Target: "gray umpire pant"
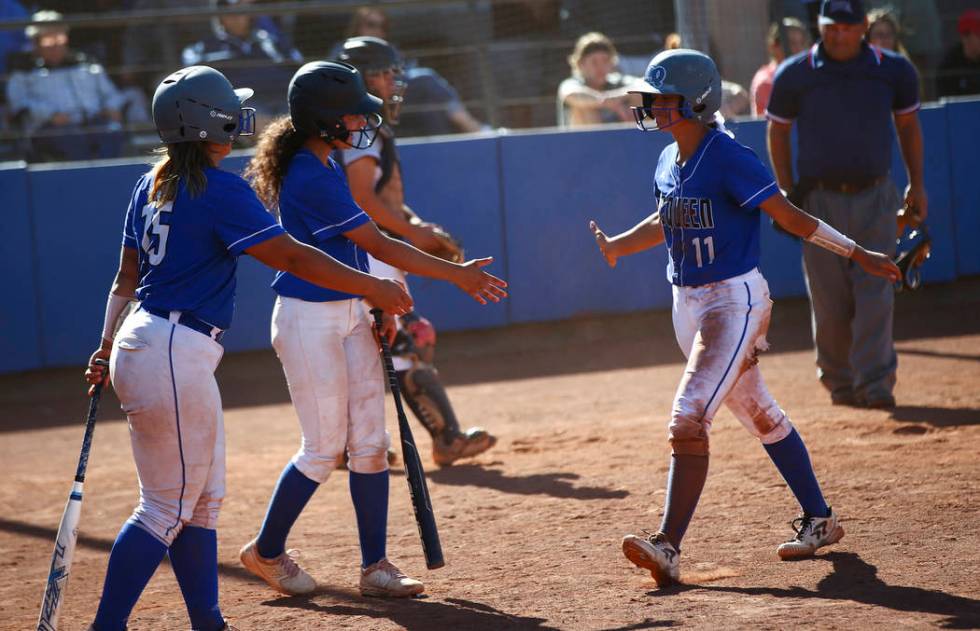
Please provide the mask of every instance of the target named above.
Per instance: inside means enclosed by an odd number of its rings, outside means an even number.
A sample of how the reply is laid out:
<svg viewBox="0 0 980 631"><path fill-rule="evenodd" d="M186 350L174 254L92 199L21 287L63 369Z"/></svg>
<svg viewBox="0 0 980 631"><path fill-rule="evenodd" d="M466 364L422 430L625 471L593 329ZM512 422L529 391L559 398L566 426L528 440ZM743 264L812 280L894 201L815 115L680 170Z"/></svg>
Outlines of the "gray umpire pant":
<svg viewBox="0 0 980 631"><path fill-rule="evenodd" d="M818 378L835 399L855 398L860 401L891 395L896 379L897 357L893 342L894 289L888 280L868 274L854 262L804 241L803 258L807 288L810 299ZM898 193L891 181L887 180L872 188L853 195L814 189L803 204L808 212L852 238L863 247L894 256L896 247L896 212L900 205Z"/></svg>

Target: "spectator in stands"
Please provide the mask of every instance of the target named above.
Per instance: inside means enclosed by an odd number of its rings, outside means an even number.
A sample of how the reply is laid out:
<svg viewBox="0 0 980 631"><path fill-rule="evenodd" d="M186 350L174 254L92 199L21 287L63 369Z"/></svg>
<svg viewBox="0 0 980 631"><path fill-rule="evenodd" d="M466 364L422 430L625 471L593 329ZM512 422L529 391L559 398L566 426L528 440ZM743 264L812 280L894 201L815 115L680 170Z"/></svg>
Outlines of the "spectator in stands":
<svg viewBox="0 0 980 631"><path fill-rule="evenodd" d="M483 124L470 113L462 102L454 87L434 69L417 66L413 60L408 60L401 78L406 84L398 126L400 137L409 137L443 135L458 133L471 133L491 130L489 126ZM353 14L346 30L347 37L371 36L386 40L389 29L389 21L386 14L379 7L362 7ZM336 59L343 47L343 42L338 42L331 50L330 59Z"/></svg>
<svg viewBox="0 0 980 631"><path fill-rule="evenodd" d="M609 38L600 33L593 32L580 36L567 60L571 70L571 76L560 84L557 95L557 118L559 126L571 126L632 121L626 90L635 79L615 71L618 61L616 48Z"/></svg>
<svg viewBox="0 0 980 631"><path fill-rule="evenodd" d="M869 43L880 48L896 52L908 58L909 54L901 40L901 27L897 18L889 8L881 8L870 11L868 15L869 23L869 29L867 37Z"/></svg>
<svg viewBox="0 0 980 631"><path fill-rule="evenodd" d="M968 9L961 14L958 21L958 32L961 40L948 51L939 67L938 90L940 96L956 96L980 94L980 9Z"/></svg>
<svg viewBox="0 0 980 631"><path fill-rule="evenodd" d="M943 53L942 26L937 0L867 0L868 9L884 9L893 16L899 27L899 33L908 58L919 71L924 101L933 99L935 90L934 71ZM947 5L949 0L943 0Z"/></svg>
<svg viewBox="0 0 980 631"><path fill-rule="evenodd" d="M726 119L730 119L737 116L746 116L751 114L751 101L749 93L743 86L735 82L724 80L722 82L722 102L718 112Z"/></svg>
<svg viewBox="0 0 980 631"><path fill-rule="evenodd" d="M788 56L794 55L808 49L812 43L808 29L798 18L783 18L781 30L778 23L771 24L767 36L767 48L770 60L767 64L759 68L755 74L750 85L750 94L753 107L753 114L757 116L764 116L772 89L773 78L780 63ZM784 31L786 39L786 44L784 47L781 36Z"/></svg>
<svg viewBox="0 0 980 631"><path fill-rule="evenodd" d="M248 85L254 89L257 115L263 117L273 117L286 113L286 104L282 97L295 70L303 61L299 51L283 42L278 34L260 26L252 15L228 13L212 19L212 35L184 49L182 56L183 66L208 65L220 70L235 85ZM214 7L223 8L252 4L254 0L211 0Z"/></svg>
<svg viewBox="0 0 980 631"><path fill-rule="evenodd" d="M125 100L106 74L102 66L69 49L68 27L61 23L62 15L53 11L40 11L32 16L33 21L41 23L28 26L24 34L32 42L33 52L27 67L14 70L10 75L6 91L10 111L26 137L32 137L29 159L36 161L49 160L79 160L119 156L124 138L120 128L123 118L122 110Z"/></svg>
<svg viewBox="0 0 980 631"><path fill-rule="evenodd" d="M909 182L903 202L920 222L927 217L928 201L924 183L923 140L918 114L920 102L918 74L908 58L869 46L864 39L869 23L861 0L823 0L819 18L822 41L810 54L791 57L778 68L767 112L769 153L778 184L798 206L835 228L844 230L863 247L894 254L897 229L896 211L902 204L889 173L896 131ZM893 340L894 289L889 281L872 278L853 265L810 243L803 243L803 260L811 306L819 381L829 390L833 404L880 408L893 408L897 361ZM795 123L798 134L797 181L792 164L791 131Z"/></svg>

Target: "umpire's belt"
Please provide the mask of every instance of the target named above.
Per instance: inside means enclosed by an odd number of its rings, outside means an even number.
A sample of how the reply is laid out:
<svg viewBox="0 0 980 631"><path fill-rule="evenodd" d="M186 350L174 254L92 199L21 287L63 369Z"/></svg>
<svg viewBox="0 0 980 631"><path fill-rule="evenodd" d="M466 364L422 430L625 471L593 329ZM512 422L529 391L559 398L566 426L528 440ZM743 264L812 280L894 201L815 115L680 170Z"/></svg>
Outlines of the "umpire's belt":
<svg viewBox="0 0 980 631"><path fill-rule="evenodd" d="M177 311L167 311L148 307L141 305L142 309L147 312L158 317L168 320L173 323L182 325L210 337L216 341L220 342L223 336L225 331L206 322L187 312Z"/></svg>
<svg viewBox="0 0 980 631"><path fill-rule="evenodd" d="M888 179L888 174L875 177L847 179L825 178L816 178L808 179L808 190L822 190L831 191L844 194L856 194L874 187L882 183Z"/></svg>

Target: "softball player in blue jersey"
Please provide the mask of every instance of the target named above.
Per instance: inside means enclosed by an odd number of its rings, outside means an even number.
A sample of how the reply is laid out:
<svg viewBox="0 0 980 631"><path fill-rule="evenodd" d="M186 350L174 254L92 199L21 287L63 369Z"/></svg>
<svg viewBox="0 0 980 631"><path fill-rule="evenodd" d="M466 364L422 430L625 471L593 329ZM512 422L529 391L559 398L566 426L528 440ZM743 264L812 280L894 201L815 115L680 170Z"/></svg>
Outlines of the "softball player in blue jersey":
<svg viewBox="0 0 980 631"><path fill-rule="evenodd" d="M244 253L317 284L343 291L366 292L374 303L399 313L411 309L411 299L398 284L367 275L289 237L241 177L217 169L237 136L251 134L254 111L241 105L253 92L249 89L235 90L219 71L198 65L178 71L162 81L153 98L153 119L165 147L165 156L136 183L126 215L120 267L108 299L101 346L92 356L86 378L92 384L109 377L94 361L108 357L114 386L129 420L133 452L140 483L140 502L114 542L93 630L106 631L124 630L133 607L164 555L168 553L194 629L211 631L227 627L218 605L216 524L225 486L224 438L220 396L213 374L224 352L219 340L232 321L237 257ZM134 296L140 307L128 314L115 336L115 323Z"/></svg>
<svg viewBox="0 0 980 631"><path fill-rule="evenodd" d="M272 285L278 295L272 317L272 341L281 361L302 430L301 447L282 472L258 536L242 548L241 561L247 569L284 594L307 594L316 588L315 580L296 564L284 547L290 529L319 485L325 482L347 452L350 492L357 519L361 551L360 591L367 596L408 597L423 592L423 583L406 576L386 558L386 534L389 482L387 451L389 440L385 427L383 373L372 326L358 292L325 290L289 273L279 273ZM451 281L482 304L505 297L504 282L480 269L493 261L489 258L454 264L434 257L381 233L365 212L354 202L343 170L329 155L336 149L370 146L380 126L382 101L367 92L362 76L353 66L337 62L312 62L299 69L288 86L289 115L273 123L264 133L245 174L269 208L278 208L283 227L299 241L314 246L356 269L368 270L368 254L408 272ZM379 334L395 337L395 321L387 313L385 327Z"/></svg>
<svg viewBox="0 0 980 631"><path fill-rule="evenodd" d="M608 265L614 266L618 258L665 243L668 251L667 277L673 286L673 320L677 340L688 361L675 396L668 432L672 453L663 521L658 532L646 537L627 535L622 543L625 556L636 565L649 570L660 587L679 580L678 563L682 539L696 508L707 474L711 420L723 402L762 444L801 505L803 515L792 523L797 535L776 548L780 559L811 557L818 548L837 542L844 534L836 515L825 502L800 435L764 385L757 363L757 353L765 349L772 303L766 281L758 271L760 208L788 231L851 260L869 273L897 280L900 272L886 255L868 251L844 235L792 205L781 193L768 170L753 153L713 124L721 99L721 80L714 62L702 53L683 49L663 52L654 57L636 94L643 104L632 107L639 127L644 130L669 130L676 142L663 151L656 166L655 181L658 210L627 232L608 238L593 221L590 226Z"/></svg>

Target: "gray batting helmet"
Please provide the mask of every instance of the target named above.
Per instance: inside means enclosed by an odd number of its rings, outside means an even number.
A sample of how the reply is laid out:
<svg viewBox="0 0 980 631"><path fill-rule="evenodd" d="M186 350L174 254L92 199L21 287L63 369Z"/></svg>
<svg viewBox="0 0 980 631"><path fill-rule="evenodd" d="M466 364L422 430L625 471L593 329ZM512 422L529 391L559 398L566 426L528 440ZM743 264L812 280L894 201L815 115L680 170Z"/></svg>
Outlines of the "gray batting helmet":
<svg viewBox="0 0 980 631"><path fill-rule="evenodd" d="M638 126L645 131L657 128L644 125L646 119L653 119L652 110L653 95L680 95L682 99L679 108L681 114L684 118L697 120L706 124L713 122L715 113L720 109L722 96L720 74L713 60L708 56L698 51L687 49L675 49L659 53L650 62L645 73L643 81L638 83L630 92L643 95L643 107L632 107Z"/></svg>
<svg viewBox="0 0 980 631"><path fill-rule="evenodd" d="M152 102L152 116L161 140L165 143L174 143L206 140L219 143L231 143L239 136L251 135L254 131L254 108L241 107L243 102L254 94L251 88L234 89L229 81L221 72L206 66L192 66L174 72L162 81L155 91Z"/></svg>

